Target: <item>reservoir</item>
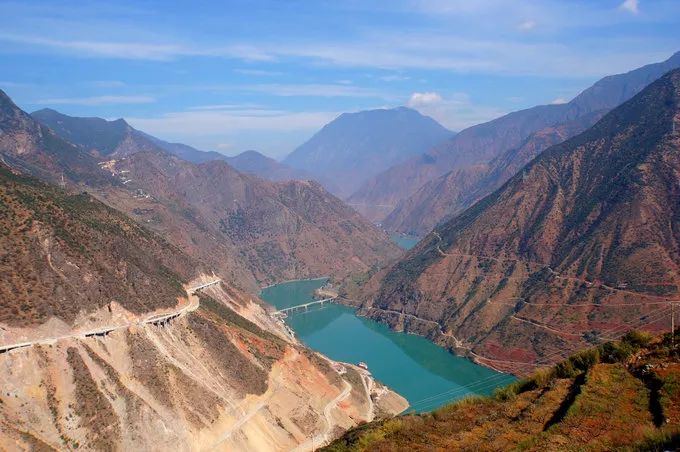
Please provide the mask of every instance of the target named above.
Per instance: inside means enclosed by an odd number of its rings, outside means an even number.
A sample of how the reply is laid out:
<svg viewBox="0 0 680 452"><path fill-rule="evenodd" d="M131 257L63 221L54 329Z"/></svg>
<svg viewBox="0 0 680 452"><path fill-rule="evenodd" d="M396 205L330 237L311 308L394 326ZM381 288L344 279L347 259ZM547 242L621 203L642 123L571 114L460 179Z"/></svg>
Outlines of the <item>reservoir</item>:
<svg viewBox="0 0 680 452"><path fill-rule="evenodd" d="M402 234L395 233L390 235L391 240L403 249L408 250L414 247L418 242L420 238L413 236Z"/></svg>
<svg viewBox="0 0 680 452"><path fill-rule="evenodd" d="M420 336L394 332L384 325L368 319L356 316L352 308L337 304L326 304L321 307L315 307L306 312L290 314L285 321L295 332L298 338L309 347L324 354L334 360L352 363L365 362L369 370L378 380L392 388L407 399L412 407L408 409L419 412L430 411L447 403L467 396L491 394L496 387L503 386L515 380L513 376L496 372L473 363L465 358L457 357ZM313 291L325 283L325 279L288 282L268 287L262 290L261 298L278 308L298 305L313 300Z"/></svg>

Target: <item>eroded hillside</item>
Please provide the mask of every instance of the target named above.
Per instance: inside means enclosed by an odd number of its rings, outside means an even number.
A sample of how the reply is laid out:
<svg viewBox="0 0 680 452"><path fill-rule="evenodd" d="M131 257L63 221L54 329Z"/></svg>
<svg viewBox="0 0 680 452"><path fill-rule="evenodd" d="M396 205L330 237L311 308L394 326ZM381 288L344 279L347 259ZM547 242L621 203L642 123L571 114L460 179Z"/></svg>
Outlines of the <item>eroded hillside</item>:
<svg viewBox="0 0 680 452"><path fill-rule="evenodd" d="M0 364L4 370L0 375L0 444L5 448L112 450L288 450L300 446L301 450L309 450L330 440L349 427L383 416L396 414L406 407L405 400L375 382L359 368L332 362L298 345L285 336L283 329L272 322L258 304L216 285L204 291L198 308L163 325L136 325L100 336L63 338L48 345L42 344L0 353Z"/></svg>
<svg viewBox="0 0 680 452"><path fill-rule="evenodd" d="M0 225L2 229L2 296L0 300L0 449L169 450L287 450L296 447L306 451L327 442L351 426L405 410L407 401L373 380L367 372L353 366L332 362L300 345L279 322L272 319L263 304L216 277L202 272L199 264L151 232L86 194L74 195L0 167Z"/></svg>
<svg viewBox="0 0 680 452"><path fill-rule="evenodd" d="M209 161L199 164L190 163L167 152L148 136L133 129L123 121L106 121L100 118L75 118L49 110L35 114L56 128L56 132L41 124L17 107L4 93L0 92L0 158L9 166L42 179L80 191L86 190L105 203L125 213L144 226L157 232L196 261L218 272L238 287L254 292L260 285L289 279L323 275L338 279L382 265L399 255L399 250L384 233L315 183L306 181L270 182L248 174L240 173L223 161Z"/></svg>

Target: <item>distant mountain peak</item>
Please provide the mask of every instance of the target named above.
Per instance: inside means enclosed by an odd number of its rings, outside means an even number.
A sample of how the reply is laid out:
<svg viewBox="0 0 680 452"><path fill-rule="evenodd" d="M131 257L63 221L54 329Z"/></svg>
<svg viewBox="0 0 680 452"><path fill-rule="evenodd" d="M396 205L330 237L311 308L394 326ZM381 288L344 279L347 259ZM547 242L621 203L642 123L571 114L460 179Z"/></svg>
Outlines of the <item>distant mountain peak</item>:
<svg viewBox="0 0 680 452"><path fill-rule="evenodd" d="M342 114L326 125L310 139L292 152L284 161L288 165L311 172L330 189L340 196L349 195L359 187L365 180L392 165L419 154L455 135L433 119L407 107L401 106L387 109L383 108Z"/></svg>

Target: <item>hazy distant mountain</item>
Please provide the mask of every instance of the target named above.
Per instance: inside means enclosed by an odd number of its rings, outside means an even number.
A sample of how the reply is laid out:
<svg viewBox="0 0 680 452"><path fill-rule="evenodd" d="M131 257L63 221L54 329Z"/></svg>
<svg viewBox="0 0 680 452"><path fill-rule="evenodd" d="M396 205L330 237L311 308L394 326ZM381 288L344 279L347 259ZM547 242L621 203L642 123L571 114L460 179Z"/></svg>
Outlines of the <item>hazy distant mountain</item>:
<svg viewBox="0 0 680 452"><path fill-rule="evenodd" d="M366 313L398 325L399 313L415 315L427 321L419 326L431 329L427 322L436 321L447 334L437 338L450 344L452 336L479 355L492 359L530 362L558 350L577 350L609 328L618 328L620 335L658 308L659 301L677 299L680 283L680 233L676 227L680 212L680 138L678 122L680 115L680 69L675 69L602 118L585 132L547 149L499 189L459 215L437 227L383 276L378 290L366 297Z"/></svg>
<svg viewBox="0 0 680 452"><path fill-rule="evenodd" d="M246 151L236 156L232 157L213 151L202 151L185 144L168 142L133 128L123 118L111 121L95 117L72 117L51 109L43 109L30 114L39 122L49 127L64 139L98 155L118 157L144 151L164 150L192 163L202 163L214 160L226 161L240 171L257 175L263 178L275 181L312 179L310 174L300 170L295 170L255 151Z"/></svg>
<svg viewBox="0 0 680 452"><path fill-rule="evenodd" d="M31 113L32 118L47 126L68 142L82 146L86 150L101 156L121 157L135 152L158 149L156 145L145 135L131 127L125 120L121 119L110 121L96 117L74 117L63 114L55 110L47 108Z"/></svg>
<svg viewBox="0 0 680 452"><path fill-rule="evenodd" d="M395 165L368 181L348 199L350 203L364 205L374 221L382 221L393 208L400 211L391 216L388 227L393 230L424 232L429 227L494 190L512 175L498 168L493 170L506 176L498 178L484 176L491 162L506 152L512 152L525 145L533 134L544 135L533 146L533 155L522 151L512 163L520 168L549 145L574 134L594 123L602 114L629 99L650 83L668 71L680 66L680 51L662 63L651 64L624 74L605 77L566 104L539 106L511 113L495 120L465 129L443 144L400 164ZM475 191L479 195L473 198L457 196L469 190ZM482 186L471 187L477 179L482 182ZM406 200L415 193L414 200ZM570 131L571 135L559 135ZM424 206L423 201L434 208ZM417 193L422 186L424 191Z"/></svg>
<svg viewBox="0 0 680 452"><path fill-rule="evenodd" d="M314 179L314 175L306 171L293 168L278 161L253 150L247 150L235 156L227 157L225 161L241 172L253 174L266 179L274 181L301 180L309 180Z"/></svg>
<svg viewBox="0 0 680 452"><path fill-rule="evenodd" d="M283 162L292 167L305 170L315 175L316 179L335 191L340 196L346 196L352 193L366 180L392 165L419 154L452 136L453 132L446 129L430 117L424 116L412 109L404 107L390 109L381 109L343 114L325 126L310 139L292 152Z"/></svg>

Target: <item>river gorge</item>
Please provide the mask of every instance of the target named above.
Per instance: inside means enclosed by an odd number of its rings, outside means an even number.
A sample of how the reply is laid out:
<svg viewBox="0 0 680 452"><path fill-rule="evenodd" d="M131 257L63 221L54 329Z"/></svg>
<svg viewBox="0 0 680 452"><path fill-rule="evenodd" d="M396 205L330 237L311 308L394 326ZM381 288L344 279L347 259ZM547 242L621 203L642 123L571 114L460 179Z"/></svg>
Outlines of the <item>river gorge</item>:
<svg viewBox="0 0 680 452"><path fill-rule="evenodd" d="M285 321L303 343L337 361L353 363L365 362L374 377L408 399L410 406L409 410L419 412L430 411L452 401L472 395L491 394L495 388L513 381L513 376L499 373L452 354L423 337L390 330L387 326L366 318L357 316L352 308L337 304L325 304L321 306L315 306L306 311L289 314ZM313 292L324 285L327 279L320 279L292 281L267 287L262 290L261 298L279 309L302 304L313 300Z"/></svg>

